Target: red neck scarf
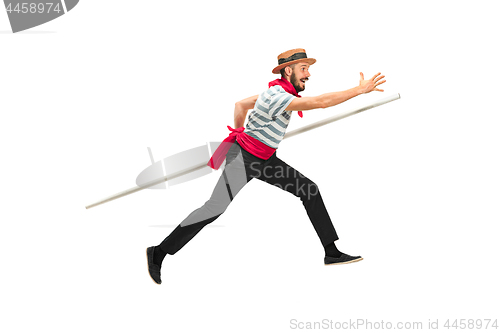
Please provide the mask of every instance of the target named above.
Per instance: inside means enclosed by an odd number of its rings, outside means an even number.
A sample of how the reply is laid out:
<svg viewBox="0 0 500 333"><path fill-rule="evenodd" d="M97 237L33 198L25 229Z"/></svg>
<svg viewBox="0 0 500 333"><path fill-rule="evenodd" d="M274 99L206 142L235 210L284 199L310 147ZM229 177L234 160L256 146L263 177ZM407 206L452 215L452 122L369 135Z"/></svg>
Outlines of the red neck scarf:
<svg viewBox="0 0 500 333"><path fill-rule="evenodd" d="M287 80L283 78L281 78L273 81L269 82L269 88L276 85L280 85L285 91L295 96L300 98L301 96L297 94L295 87ZM302 119L303 115L302 111L298 111L298 114Z"/></svg>

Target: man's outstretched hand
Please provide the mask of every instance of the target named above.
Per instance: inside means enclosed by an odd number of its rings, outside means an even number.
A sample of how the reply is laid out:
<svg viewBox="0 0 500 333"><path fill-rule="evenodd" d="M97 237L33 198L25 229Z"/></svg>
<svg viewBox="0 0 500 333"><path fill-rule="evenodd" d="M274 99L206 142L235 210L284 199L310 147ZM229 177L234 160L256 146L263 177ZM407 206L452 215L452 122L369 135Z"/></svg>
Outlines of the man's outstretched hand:
<svg viewBox="0 0 500 333"><path fill-rule="evenodd" d="M386 80L380 81L380 80L385 77L384 75L380 76L380 72L372 77L371 79L365 80L364 81L364 76L362 72L360 72L360 82L359 87L361 88L361 92L364 93L368 93L372 91L378 91L382 92L385 90L379 89L376 87L382 84L387 81Z"/></svg>

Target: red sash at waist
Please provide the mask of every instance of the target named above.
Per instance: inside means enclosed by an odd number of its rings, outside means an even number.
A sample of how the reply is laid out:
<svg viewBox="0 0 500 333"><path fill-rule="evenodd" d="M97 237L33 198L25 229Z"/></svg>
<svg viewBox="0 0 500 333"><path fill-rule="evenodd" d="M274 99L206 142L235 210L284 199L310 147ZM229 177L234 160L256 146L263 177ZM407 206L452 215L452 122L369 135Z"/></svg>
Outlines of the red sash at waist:
<svg viewBox="0 0 500 333"><path fill-rule="evenodd" d="M234 129L229 126L227 126L231 132L228 136L215 151L207 165L216 170L218 170L221 165L226 157L227 153L234 142L237 140L241 147L253 155L259 158L266 160L270 158L274 153L276 149L268 146L256 139L250 136L243 132L246 128L242 127Z"/></svg>

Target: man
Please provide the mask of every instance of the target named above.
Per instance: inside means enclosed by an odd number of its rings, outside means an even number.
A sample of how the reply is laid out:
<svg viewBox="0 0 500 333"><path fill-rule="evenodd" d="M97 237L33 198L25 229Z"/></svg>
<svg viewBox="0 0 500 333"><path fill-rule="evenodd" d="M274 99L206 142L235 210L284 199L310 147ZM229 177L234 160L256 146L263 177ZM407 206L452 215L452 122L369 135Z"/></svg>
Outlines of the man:
<svg viewBox="0 0 500 333"><path fill-rule="evenodd" d="M331 107L361 94L373 91L384 91L376 87L385 82L379 72L367 81L361 72L360 85L345 91L328 93L314 97L301 97L298 92L303 91L310 76L309 67L317 61L312 58L308 58L304 49L293 49L278 55L278 65L271 71L275 74L281 73L282 77L269 83L269 88L260 95L253 96L236 103L234 114L235 129L228 127L232 132L217 149L208 165L217 170L226 158L226 166L209 200L201 207L192 212L160 245L147 248L148 269L151 277L156 283L161 284L160 272L162 261L167 254L173 255L195 236L204 226L212 222L224 212L237 193L250 181L255 178L280 188L300 198L325 250L324 265L348 264L362 260L361 256L351 256L339 251L335 244L338 237L327 211L318 188L315 183L277 157L276 153L279 143L283 139L293 111L297 111L302 118L302 111ZM251 109L246 128L242 127L247 113ZM277 215L287 207L276 207ZM255 210L260 204L255 202Z"/></svg>

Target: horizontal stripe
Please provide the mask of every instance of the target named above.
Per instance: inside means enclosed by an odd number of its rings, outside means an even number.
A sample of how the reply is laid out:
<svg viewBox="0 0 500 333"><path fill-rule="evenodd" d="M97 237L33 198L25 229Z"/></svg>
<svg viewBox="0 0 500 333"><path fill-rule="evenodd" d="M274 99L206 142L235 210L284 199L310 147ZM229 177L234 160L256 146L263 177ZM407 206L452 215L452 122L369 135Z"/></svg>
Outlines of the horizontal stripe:
<svg viewBox="0 0 500 333"><path fill-rule="evenodd" d="M287 126L277 119L275 122L271 123L267 123L263 122L257 118L254 117L253 119L249 120L247 128L250 130L262 130L265 128L269 128L274 133L279 136L283 136L286 131Z"/></svg>
<svg viewBox="0 0 500 333"><path fill-rule="evenodd" d="M264 127L271 126L272 124L272 122L271 122L257 114L254 114L250 120L248 121L257 123L259 126L256 127ZM280 126L282 128L279 130L283 131L287 128L286 127Z"/></svg>
<svg viewBox="0 0 500 333"><path fill-rule="evenodd" d="M269 105L262 104L258 99L256 103L255 102L255 106L254 111L255 109L255 108L264 113L270 117L269 110Z"/></svg>
<svg viewBox="0 0 500 333"><path fill-rule="evenodd" d="M265 134L266 133L262 134L261 132L249 132L251 133L246 133L249 135L260 141L273 148L278 148L279 142L274 141L267 138Z"/></svg>
<svg viewBox="0 0 500 333"><path fill-rule="evenodd" d="M268 94L266 90L265 92L262 93L259 99L260 102L264 105L268 107L271 102L272 96L273 95Z"/></svg>
<svg viewBox="0 0 500 333"><path fill-rule="evenodd" d="M284 94L277 94L277 95L273 97L273 101L271 102L270 107L269 114L273 116L274 116L285 110L286 108L291 102L295 97L293 95L286 93L282 93Z"/></svg>
<svg viewBox="0 0 500 333"><path fill-rule="evenodd" d="M268 133L268 134L272 136L277 140L281 140L284 135L285 131L281 131L278 129L276 127L267 125L267 126L260 125L257 123L252 121L250 122L253 127L259 131L264 131Z"/></svg>
<svg viewBox="0 0 500 333"><path fill-rule="evenodd" d="M280 119L279 117L275 119L275 123L281 127L283 132L285 132L288 125L289 121L288 121L285 119Z"/></svg>

